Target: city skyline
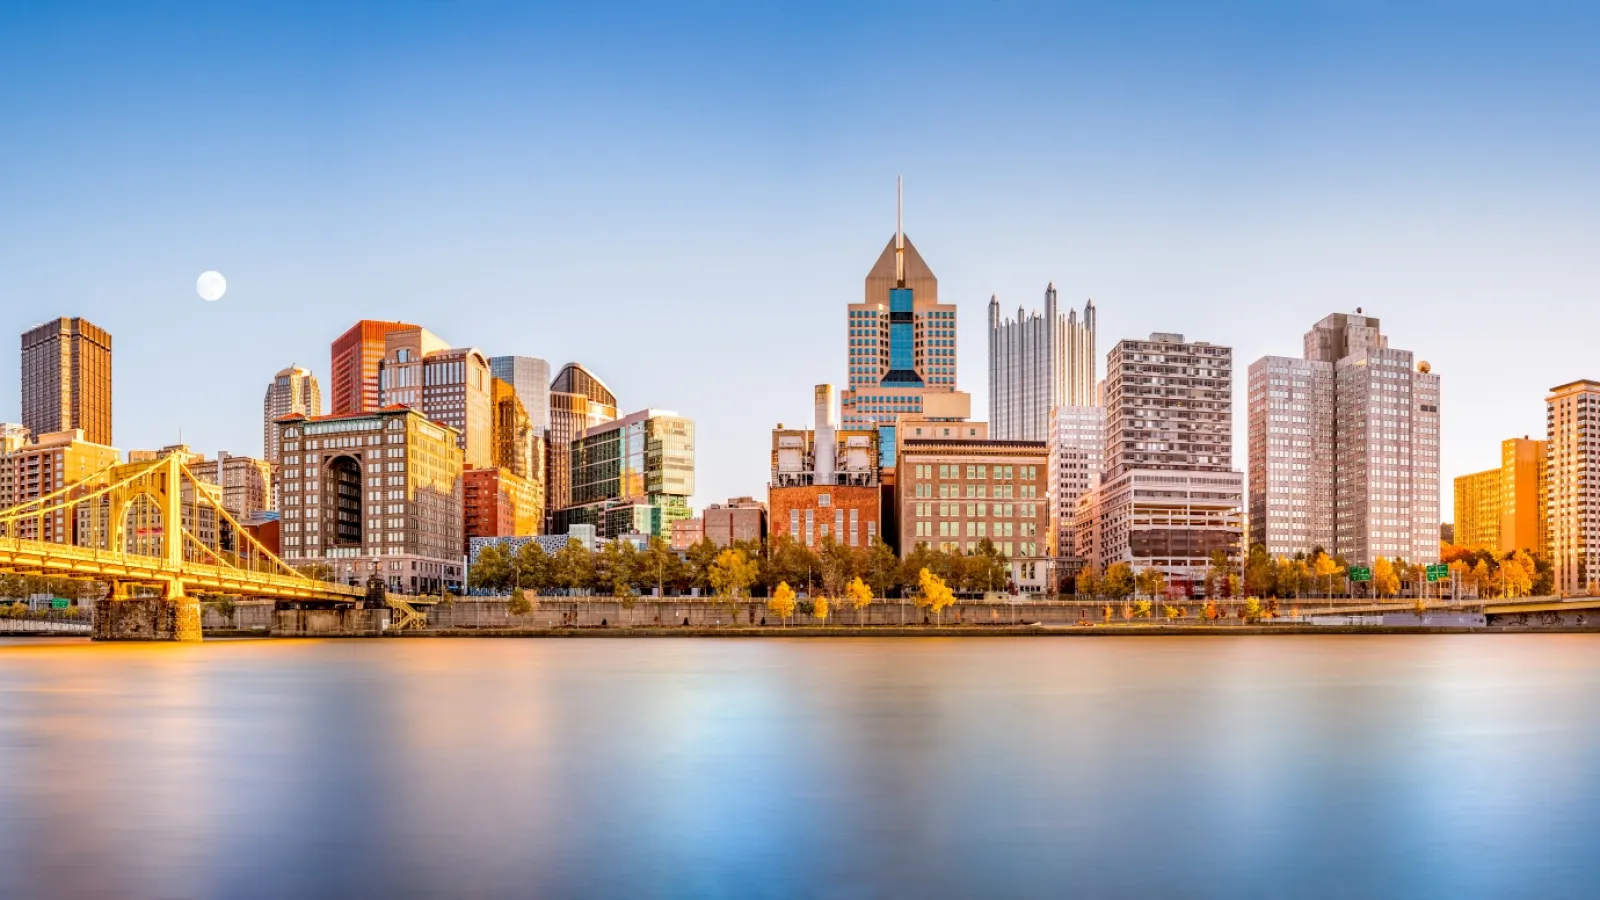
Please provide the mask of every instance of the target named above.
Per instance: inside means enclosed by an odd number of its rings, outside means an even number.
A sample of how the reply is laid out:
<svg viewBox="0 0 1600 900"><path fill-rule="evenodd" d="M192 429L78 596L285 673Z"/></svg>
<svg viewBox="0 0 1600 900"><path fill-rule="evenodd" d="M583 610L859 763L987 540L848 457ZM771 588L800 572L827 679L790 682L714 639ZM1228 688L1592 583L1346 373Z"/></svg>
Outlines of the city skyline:
<svg viewBox="0 0 1600 900"><path fill-rule="evenodd" d="M1371 10L1301 13L1293 30L1242 21L1231 31L1208 14L1172 6L1164 16L1015 9L929 11L910 22L890 7L795 30L765 53L685 54L655 40L661 28L715 48L757 46L775 23L759 12L720 21L643 12L621 30L581 12L564 24L567 43L495 74L472 62L473 41L539 43L539 14L495 22L452 7L422 7L371 33L371 47L305 77L277 78L277 53L318 54L352 15L329 12L300 29L220 11L152 23L129 11L83 25L52 9L0 12L1 71L32 91L0 97L0 111L29 138L1 147L0 285L13 335L57 315L82 316L117 336L116 445L129 449L174 443L255 454L261 383L295 360L332 388L326 346L359 318L411 321L489 354L584 362L636 408L675 408L698 423L698 509L763 485L772 424L806 420L811 386L848 383L840 307L860 297L860 280L892 227L893 177L906 175L906 229L940 275L940 301L958 305L960 390L974 396L973 420L987 420L982 304L1034 304L1039 285L1053 280L1070 307L1095 297L1101 346L1161 330L1208 336L1249 360L1280 351L1312 320L1361 305L1425 355L1445 380L1441 470L1442 511L1455 476L1493 467L1502 437L1542 430L1541 399L1551 386L1587 377L1584 337L1600 320L1584 290L1600 273L1591 252L1600 182L1591 166L1600 117L1579 86L1598 64L1586 53L1594 12L1522 9L1511 19L1491 6L1441 17ZM864 36L892 25L936 55L967 50L990 74L884 59ZM897 101L909 122L933 123L943 141L858 141L880 122L889 66L905 69ZM813 351L773 368L771 316L747 316L751 296L784 311L783 343ZM211 305L193 296L193 277L208 268L228 277L229 294ZM213 66L187 51L202 33L235 49L228 66ZM694 365L672 365L628 349L656 342L693 351ZM1070 37L1080 65L1069 68L1031 48ZM1130 72L1134 49L1162 47L1162 64ZM806 83L792 84L794 60L827 60ZM572 101L522 87L582 83ZM0 396L17 397L16 366L0 367ZM594 328L594 311L608 301L620 327ZM676 92L667 103L643 75L658 71ZM406 74L419 56L436 64L427 83ZM1244 459L1243 424L1236 421L1234 458ZM584 57L629 60L610 72Z"/></svg>

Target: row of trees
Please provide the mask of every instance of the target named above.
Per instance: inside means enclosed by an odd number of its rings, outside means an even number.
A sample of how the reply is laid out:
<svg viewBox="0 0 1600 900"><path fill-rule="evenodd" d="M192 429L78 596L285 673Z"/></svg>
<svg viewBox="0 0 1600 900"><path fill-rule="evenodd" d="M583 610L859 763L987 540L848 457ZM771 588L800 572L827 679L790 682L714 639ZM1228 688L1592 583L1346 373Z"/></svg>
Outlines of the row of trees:
<svg viewBox="0 0 1600 900"><path fill-rule="evenodd" d="M826 595L799 601L794 591L786 582L780 582L767 603L768 610L786 624L797 611L823 624L828 621L836 602ZM917 586L910 592L913 603L917 608L932 611L942 625L942 610L955 603L955 594L944 579L925 568L919 571ZM858 615L871 603L873 596L871 589L857 576L846 586L843 599ZM737 550L724 550L714 565L714 569L740 565Z"/></svg>
<svg viewBox="0 0 1600 900"><path fill-rule="evenodd" d="M99 582L67 578L32 575L0 574L0 598L22 599L35 595L45 594L74 601L100 599L108 593L105 585Z"/></svg>
<svg viewBox="0 0 1600 900"><path fill-rule="evenodd" d="M926 570L954 593L997 591L1007 588L1007 559L987 540L970 554L945 552L921 544L902 561L881 539L866 547L853 547L825 537L815 551L784 535L766 543L745 540L725 549L703 540L681 556L658 537L641 550L626 542L614 541L593 552L574 539L552 555L531 541L513 553L494 544L483 548L469 571L469 588L502 594L514 588L630 596L658 592L664 596L692 592L725 594L732 590L765 597L774 596L780 584L809 595L842 597L852 580L858 580L877 597L912 596L922 589L922 572Z"/></svg>

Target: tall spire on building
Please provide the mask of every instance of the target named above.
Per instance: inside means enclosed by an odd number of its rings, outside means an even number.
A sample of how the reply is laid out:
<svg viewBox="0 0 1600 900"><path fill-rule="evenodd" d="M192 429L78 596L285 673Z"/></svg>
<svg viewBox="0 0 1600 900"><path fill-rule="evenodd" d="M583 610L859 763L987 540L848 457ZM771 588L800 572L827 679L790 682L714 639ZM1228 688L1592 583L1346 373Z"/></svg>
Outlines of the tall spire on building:
<svg viewBox="0 0 1600 900"><path fill-rule="evenodd" d="M898 288L905 288L904 247L903 220L903 178L897 175L897 226L895 242L896 262L896 279Z"/></svg>

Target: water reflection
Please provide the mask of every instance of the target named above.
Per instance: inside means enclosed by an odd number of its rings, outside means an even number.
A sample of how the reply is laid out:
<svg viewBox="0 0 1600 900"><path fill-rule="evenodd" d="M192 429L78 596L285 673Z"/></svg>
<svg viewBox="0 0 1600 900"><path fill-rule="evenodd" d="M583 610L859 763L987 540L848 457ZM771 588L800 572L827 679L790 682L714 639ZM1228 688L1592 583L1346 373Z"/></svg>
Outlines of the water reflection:
<svg viewBox="0 0 1600 900"><path fill-rule="evenodd" d="M27 641L0 646L0 897L414 896L1591 896L1585 848L1600 819L1600 638L1567 635L1042 640L480 641L214 642L195 647Z"/></svg>

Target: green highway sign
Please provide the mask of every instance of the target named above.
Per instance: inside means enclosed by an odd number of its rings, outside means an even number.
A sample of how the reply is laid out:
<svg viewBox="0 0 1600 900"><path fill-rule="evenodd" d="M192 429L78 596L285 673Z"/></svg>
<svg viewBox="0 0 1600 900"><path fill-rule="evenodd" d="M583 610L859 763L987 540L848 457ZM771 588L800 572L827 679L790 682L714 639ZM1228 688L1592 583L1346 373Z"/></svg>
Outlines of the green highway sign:
<svg viewBox="0 0 1600 900"><path fill-rule="evenodd" d="M63 609L68 608L70 604L69 601L63 598L53 598L50 602L50 607L53 609Z"/></svg>
<svg viewBox="0 0 1600 900"><path fill-rule="evenodd" d="M1447 564L1435 564L1426 567L1427 577L1427 582L1435 582L1449 579L1449 570Z"/></svg>
<svg viewBox="0 0 1600 900"><path fill-rule="evenodd" d="M1349 579L1353 582L1371 582L1372 574L1370 567L1351 567L1349 571Z"/></svg>

